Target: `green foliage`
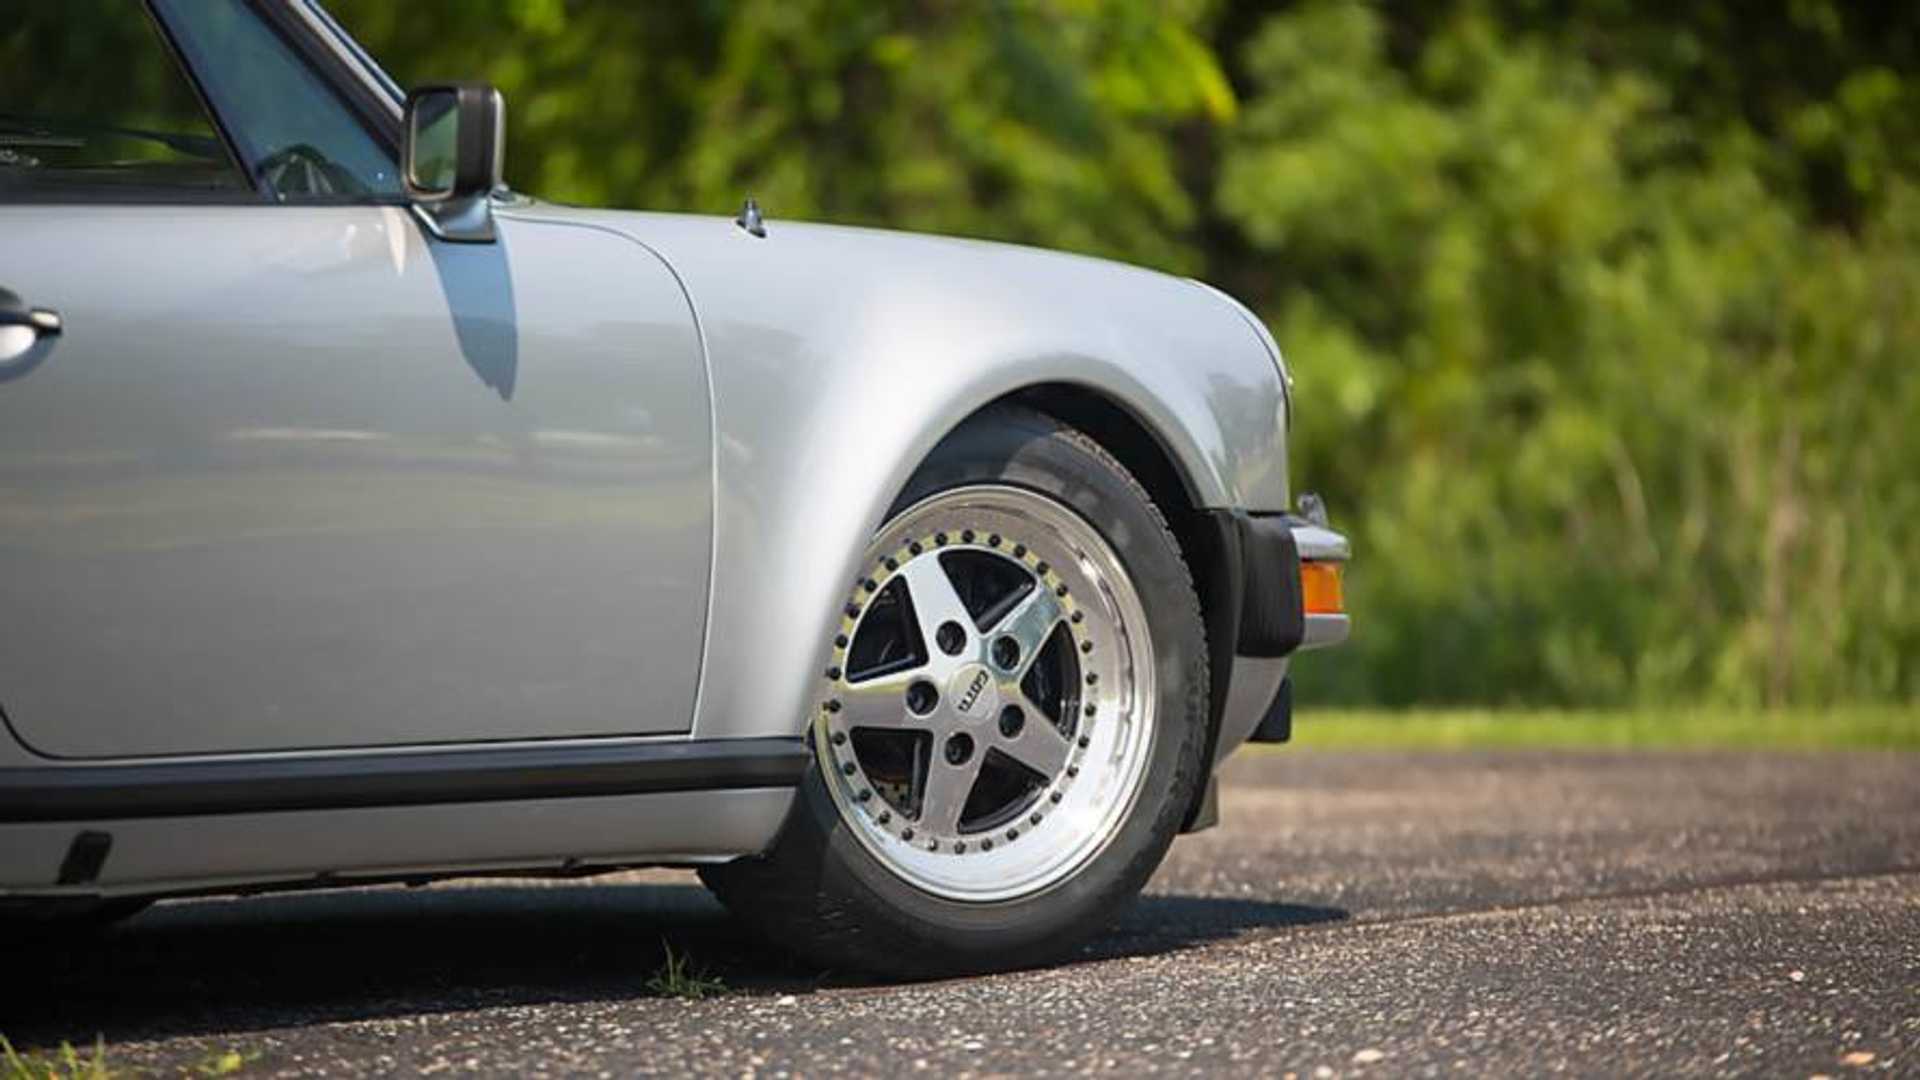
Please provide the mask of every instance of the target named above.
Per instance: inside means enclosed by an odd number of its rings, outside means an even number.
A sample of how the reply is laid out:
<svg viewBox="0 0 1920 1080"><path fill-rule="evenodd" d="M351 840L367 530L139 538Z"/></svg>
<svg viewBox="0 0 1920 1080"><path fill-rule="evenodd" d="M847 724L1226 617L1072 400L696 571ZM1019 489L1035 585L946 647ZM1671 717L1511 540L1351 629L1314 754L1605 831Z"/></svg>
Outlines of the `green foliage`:
<svg viewBox="0 0 1920 1080"><path fill-rule="evenodd" d="M91 1053L83 1053L64 1042L56 1052L20 1054L4 1036L0 1036L0 1078L7 1080L109 1080L114 1075L107 1064L104 1040L98 1040Z"/></svg>
<svg viewBox="0 0 1920 1080"><path fill-rule="evenodd" d="M751 192L774 214L1013 239L1128 259L1221 282L1270 319L1299 379L1295 480L1322 491L1356 540L1354 644L1301 663L1302 697L1383 703L1915 702L1920 688L1920 434L1920 8L1804 0L1772 8L1618 0L1457 0L1425 5L1237 0L702 0L641 4L580 0L334 0L333 8L406 82L451 76L492 78L512 102L509 162L514 183L551 198L726 213Z"/></svg>
<svg viewBox="0 0 1920 1080"><path fill-rule="evenodd" d="M684 952L676 953L669 942L662 939L664 957L662 965L647 979L646 987L657 996L693 1000L722 995L727 989L724 981L702 969L693 969L690 956Z"/></svg>

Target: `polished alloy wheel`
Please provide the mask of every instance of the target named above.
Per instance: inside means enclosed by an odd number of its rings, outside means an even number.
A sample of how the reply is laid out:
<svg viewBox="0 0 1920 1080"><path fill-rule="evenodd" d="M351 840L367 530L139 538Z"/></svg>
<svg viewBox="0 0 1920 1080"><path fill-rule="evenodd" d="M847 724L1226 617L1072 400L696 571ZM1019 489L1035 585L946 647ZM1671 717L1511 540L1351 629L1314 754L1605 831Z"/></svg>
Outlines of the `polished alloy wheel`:
<svg viewBox="0 0 1920 1080"><path fill-rule="evenodd" d="M907 509L874 541L842 614L815 729L828 788L847 826L884 866L912 885L943 898L987 902L1034 895L1070 876L1109 843L1137 799L1156 732L1153 649L1139 595L1109 543L1079 515L1044 495L1008 485L977 485L944 491Z"/></svg>

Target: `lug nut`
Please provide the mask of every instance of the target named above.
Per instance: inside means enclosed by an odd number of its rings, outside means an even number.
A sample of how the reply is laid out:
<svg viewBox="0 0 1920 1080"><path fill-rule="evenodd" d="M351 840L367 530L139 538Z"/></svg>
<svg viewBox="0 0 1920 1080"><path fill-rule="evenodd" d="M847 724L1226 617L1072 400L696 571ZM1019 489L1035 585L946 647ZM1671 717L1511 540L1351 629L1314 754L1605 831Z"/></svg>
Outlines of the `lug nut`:
<svg viewBox="0 0 1920 1080"><path fill-rule="evenodd" d="M959 623L951 620L941 624L936 631L936 643L941 650L949 655L958 655L965 646L965 632Z"/></svg>
<svg viewBox="0 0 1920 1080"><path fill-rule="evenodd" d="M974 743L970 736L964 733L959 733L949 737L944 746L944 755L946 760L950 765L957 766L964 764L971 756L974 750Z"/></svg>
<svg viewBox="0 0 1920 1080"><path fill-rule="evenodd" d="M905 699L908 709L917 715L924 716L930 714L938 704L939 697L938 692L931 682L924 680L917 680L909 685L905 694Z"/></svg>
<svg viewBox="0 0 1920 1080"><path fill-rule="evenodd" d="M999 716L998 726L1001 733L1004 737L1013 738L1019 735L1024 726L1024 713L1018 706L1010 705L1003 708Z"/></svg>
<svg viewBox="0 0 1920 1080"><path fill-rule="evenodd" d="M1011 671L1020 663L1021 653L1019 643L1009 636L1001 636L994 641L991 650L994 663L1005 670Z"/></svg>

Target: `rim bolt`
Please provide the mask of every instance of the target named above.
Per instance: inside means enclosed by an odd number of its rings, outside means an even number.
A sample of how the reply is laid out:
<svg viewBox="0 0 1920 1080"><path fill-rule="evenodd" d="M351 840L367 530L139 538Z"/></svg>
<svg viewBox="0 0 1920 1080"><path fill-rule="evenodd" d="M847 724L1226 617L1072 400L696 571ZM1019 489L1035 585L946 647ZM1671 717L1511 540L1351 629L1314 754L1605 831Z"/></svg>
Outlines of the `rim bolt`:
<svg viewBox="0 0 1920 1080"><path fill-rule="evenodd" d="M963 542L970 543L974 541L976 533L971 529L967 529L962 532L961 536Z"/></svg>
<svg viewBox="0 0 1920 1080"><path fill-rule="evenodd" d="M831 737L832 741L835 745L844 745L848 739L844 732L834 732Z"/></svg>
<svg viewBox="0 0 1920 1080"><path fill-rule="evenodd" d="M842 765L843 774L850 776L854 774L856 770L855 762L849 761Z"/></svg>
<svg viewBox="0 0 1920 1080"><path fill-rule="evenodd" d="M1053 791L1050 796L1050 801L1056 804L1062 801L1063 795L1060 791Z"/></svg>
<svg viewBox="0 0 1920 1080"><path fill-rule="evenodd" d="M1083 749L1088 747L1090 744L1090 736L1083 735L1078 738L1078 746Z"/></svg>
<svg viewBox="0 0 1920 1080"><path fill-rule="evenodd" d="M878 822L883 825L888 824L891 819L891 813L884 810L878 815Z"/></svg>
<svg viewBox="0 0 1920 1080"><path fill-rule="evenodd" d="M1067 775L1071 778L1079 776L1079 769L1077 765L1072 765L1067 768Z"/></svg>
<svg viewBox="0 0 1920 1080"><path fill-rule="evenodd" d="M1097 711L1097 706L1091 702L1084 706L1084 714L1089 717L1091 717L1095 715Z"/></svg>
<svg viewBox="0 0 1920 1080"><path fill-rule="evenodd" d="M1011 841L1016 840L1019 834L1017 828L1010 828L1006 834L1006 840Z"/></svg>
<svg viewBox="0 0 1920 1080"><path fill-rule="evenodd" d="M850 602L844 608L845 615L849 618L857 618L860 613L860 606L854 603Z"/></svg>
<svg viewBox="0 0 1920 1080"><path fill-rule="evenodd" d="M1085 681L1087 685L1095 685L1098 681L1098 673L1090 672L1085 675Z"/></svg>
<svg viewBox="0 0 1920 1080"><path fill-rule="evenodd" d="M983 851L990 851L993 846L993 841L990 839L983 839L981 842L981 847Z"/></svg>
<svg viewBox="0 0 1920 1080"><path fill-rule="evenodd" d="M988 543L990 547L998 547L1001 542L1001 537L997 534L989 534Z"/></svg>
<svg viewBox="0 0 1920 1080"><path fill-rule="evenodd" d="M922 554L924 550L923 545L918 541L914 541L909 544L909 550L911 554L916 556Z"/></svg>
<svg viewBox="0 0 1920 1080"><path fill-rule="evenodd" d="M928 841L928 851L939 851L939 843L937 839Z"/></svg>
<svg viewBox="0 0 1920 1080"><path fill-rule="evenodd" d="M832 666L826 669L826 677L830 680L838 680L841 675L841 669L836 666Z"/></svg>
<svg viewBox="0 0 1920 1080"><path fill-rule="evenodd" d="M948 535L944 531L935 533L935 542L937 546L945 546L948 542Z"/></svg>
<svg viewBox="0 0 1920 1080"><path fill-rule="evenodd" d="M1064 598L1069 594L1069 589L1066 584L1062 583L1057 585L1055 590L1056 596Z"/></svg>
<svg viewBox="0 0 1920 1080"><path fill-rule="evenodd" d="M1084 618L1083 612L1075 610L1070 616L1070 621L1073 623L1078 624L1082 622Z"/></svg>
<svg viewBox="0 0 1920 1080"><path fill-rule="evenodd" d="M1013 553L1016 558L1024 557L1027 549L1024 544L1016 544L1013 549Z"/></svg>
<svg viewBox="0 0 1920 1080"><path fill-rule="evenodd" d="M1093 649L1093 642L1089 639L1081 641L1080 651L1084 654L1090 653Z"/></svg>
<svg viewBox="0 0 1920 1080"><path fill-rule="evenodd" d="M1034 569L1035 573L1039 575L1046 575L1050 569L1049 563L1044 560L1036 562Z"/></svg>
<svg viewBox="0 0 1920 1080"><path fill-rule="evenodd" d="M871 799L872 793L870 789L863 788L857 793L856 797L860 802L865 802Z"/></svg>
<svg viewBox="0 0 1920 1080"><path fill-rule="evenodd" d="M844 634L837 634L834 639L834 645L838 648L844 649L848 645L849 641L848 637Z"/></svg>
<svg viewBox="0 0 1920 1080"><path fill-rule="evenodd" d="M878 587L877 582L873 579L869 578L862 581L862 587L866 592L871 593L877 591Z"/></svg>
<svg viewBox="0 0 1920 1080"><path fill-rule="evenodd" d="M908 841L912 840L915 834L915 830L911 826L903 827L901 834L902 839Z"/></svg>
<svg viewBox="0 0 1920 1080"><path fill-rule="evenodd" d="M953 846L954 853L963 853L966 849L966 845L964 841L956 841Z"/></svg>
<svg viewBox="0 0 1920 1080"><path fill-rule="evenodd" d="M889 571L896 571L900 565L894 557L888 557L884 560L884 564Z"/></svg>
<svg viewBox="0 0 1920 1080"><path fill-rule="evenodd" d="M841 711L841 702L837 699L829 699L824 706L827 712L832 713L837 713Z"/></svg>
<svg viewBox="0 0 1920 1080"><path fill-rule="evenodd" d="M1029 820L1030 824L1034 826L1039 825L1042 819L1042 815L1037 812L1030 815Z"/></svg>

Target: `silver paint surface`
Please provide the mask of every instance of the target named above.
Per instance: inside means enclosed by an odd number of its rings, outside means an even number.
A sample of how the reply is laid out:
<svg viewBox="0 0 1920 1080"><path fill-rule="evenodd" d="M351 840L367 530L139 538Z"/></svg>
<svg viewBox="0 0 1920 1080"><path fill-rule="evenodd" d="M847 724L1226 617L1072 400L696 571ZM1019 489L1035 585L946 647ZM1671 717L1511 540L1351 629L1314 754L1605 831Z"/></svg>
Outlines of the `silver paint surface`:
<svg viewBox="0 0 1920 1080"><path fill-rule="evenodd" d="M691 722L712 545L710 397L691 311L673 275L641 245L596 228L502 220L499 245L432 243L403 209L376 207L32 207L0 206L0 283L66 316L67 334L36 372L0 387L0 703L20 740L44 756L94 758L687 731Z"/></svg>

